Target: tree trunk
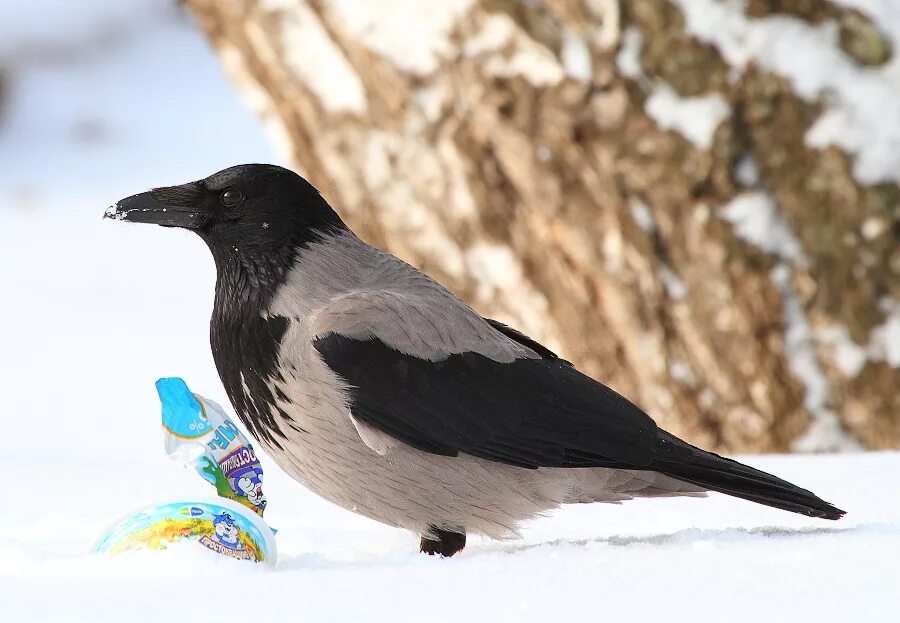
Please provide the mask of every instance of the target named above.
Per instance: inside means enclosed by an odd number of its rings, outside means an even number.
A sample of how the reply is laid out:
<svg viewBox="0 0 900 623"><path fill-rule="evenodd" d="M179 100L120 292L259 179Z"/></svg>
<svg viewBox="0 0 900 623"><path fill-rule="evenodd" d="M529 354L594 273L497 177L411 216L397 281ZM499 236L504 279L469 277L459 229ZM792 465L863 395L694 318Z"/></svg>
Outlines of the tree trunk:
<svg viewBox="0 0 900 623"><path fill-rule="evenodd" d="M712 0L540 0L187 0L241 93L252 103L300 172L316 185L358 234L428 272L482 312L530 334L646 409L660 425L705 447L729 452L900 446L900 172L865 151L896 127L852 143L850 131L829 136L836 123L883 125L849 92L828 82L842 76L870 80L889 114L900 116L897 63L886 26L872 17L820 0L750 0L744 9ZM785 59L816 53L815 77L805 82ZM770 33L765 46L737 37L754 29ZM780 32L794 33L796 40L779 55Z"/></svg>

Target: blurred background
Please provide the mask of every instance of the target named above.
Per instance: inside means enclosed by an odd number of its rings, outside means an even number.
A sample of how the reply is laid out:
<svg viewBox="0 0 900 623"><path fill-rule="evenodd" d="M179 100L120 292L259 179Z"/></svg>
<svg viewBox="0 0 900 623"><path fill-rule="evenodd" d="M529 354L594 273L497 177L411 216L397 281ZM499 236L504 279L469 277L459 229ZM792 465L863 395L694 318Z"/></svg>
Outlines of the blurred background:
<svg viewBox="0 0 900 623"><path fill-rule="evenodd" d="M895 479L899 454L858 451L900 448L900 3L889 0L553 0L0 0L0 425L5 441L0 461L5 487L0 515L0 603L12 621L157 620L172 613L208 621L226 586L228 615L277 620L290 610L318 620L508 620L551 620L563 607L596 617L596 603L614 620L657 620L691 612L690 619L776 620L792 612L825 620L889 619L900 547ZM337 508L301 488L263 455L268 522L278 531L279 565L273 574L190 551L109 559L87 555L95 538L125 509L171 495L212 495L207 483L163 456L155 379L181 375L196 392L227 405L210 353L208 332L215 273L207 248L188 232L102 221L103 211L120 198L157 186L188 182L241 162L270 162L292 167L313 181L357 233L432 274L479 310L531 335L645 408L664 428L718 453L795 452L795 456L744 457L751 464L808 487L850 512L836 526L723 497L567 507L523 527L524 542L498 543L474 539L464 555L444 562L415 554L419 538Z"/></svg>
<svg viewBox="0 0 900 623"><path fill-rule="evenodd" d="M137 0L68 2L0 3L0 234L4 239L2 284L16 304L4 308L16 363L3 381L17 388L51 365L93 373L54 381L45 391L70 397L119 364L122 384L147 376L122 350L169 362L197 358L199 380L220 391L208 357L204 327L213 272L202 248L173 233L131 231L98 220L106 204L149 187L194 179L239 162L267 161L292 166L312 180L360 234L436 276L480 310L532 335L642 405L668 429L720 451L817 451L900 446L900 137L900 6L881 0L694 0L571 0L410 2Z"/></svg>
<svg viewBox="0 0 900 623"><path fill-rule="evenodd" d="M209 354L206 328L215 274L205 248L187 234L101 222L104 208L121 197L156 186L193 180L235 163L261 161L292 166L315 183L358 233L429 272L484 313L528 333L643 406L667 429L717 451L821 451L900 447L900 6L886 0L528 0L365 1L361 0L144 0L3 2L0 8L0 286L5 293L3 390L24 448L69 447L86 425L115 428L124 403L148 436L157 427L152 382L158 375L181 374L203 393L226 403ZM60 416L53 436L35 436L30 428L48 404L64 412L91 404L92 418ZM130 454L102 437L103 452Z"/></svg>
<svg viewBox="0 0 900 623"><path fill-rule="evenodd" d="M117 431L136 429L135 436L156 449L158 440L158 403L152 381L165 374L182 374L199 387L224 399L209 351L208 314L215 274L207 253L188 236L153 236L134 228L111 227L100 219L105 208L120 198L165 183L198 178L240 161L281 161L252 112L242 105L223 73L215 54L187 12L176 3L157 0L126 0L121 2L45 0L25 5L4 0L0 4L0 282L5 304L0 307L5 357L0 389L10 399L2 417L22 456L129 457L133 452L127 443L116 443ZM52 425L43 424L51 411Z"/></svg>

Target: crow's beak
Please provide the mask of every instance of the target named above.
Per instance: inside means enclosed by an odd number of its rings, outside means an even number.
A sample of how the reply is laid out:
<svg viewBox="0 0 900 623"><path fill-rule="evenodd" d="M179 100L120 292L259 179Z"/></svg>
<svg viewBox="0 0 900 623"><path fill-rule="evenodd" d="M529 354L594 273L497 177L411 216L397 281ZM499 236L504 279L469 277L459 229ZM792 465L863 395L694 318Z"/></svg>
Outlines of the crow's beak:
<svg viewBox="0 0 900 623"><path fill-rule="evenodd" d="M149 223L169 227L178 227L190 229L196 229L202 225L204 218L200 210L194 207L166 205L155 198L151 192L144 192L121 200L114 205L109 207L104 214L104 218L137 223Z"/></svg>

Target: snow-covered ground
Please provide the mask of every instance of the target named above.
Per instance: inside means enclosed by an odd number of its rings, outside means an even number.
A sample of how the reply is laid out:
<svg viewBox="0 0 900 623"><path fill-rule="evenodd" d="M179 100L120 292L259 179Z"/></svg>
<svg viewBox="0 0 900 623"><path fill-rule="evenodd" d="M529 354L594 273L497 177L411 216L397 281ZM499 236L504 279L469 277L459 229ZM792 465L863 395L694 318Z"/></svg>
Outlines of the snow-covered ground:
<svg viewBox="0 0 900 623"><path fill-rule="evenodd" d="M61 30L50 29L37 10L26 20L16 3L0 0L0 35L17 35L0 38L0 63L18 59L0 130L0 353L0 423L5 445L0 455L0 622L189 620L544 621L572 614L589 621L699 620L776 621L795 619L827 621L891 620L900 608L897 578L900 571L900 453L746 458L749 462L808 487L849 512L841 522L816 521L716 495L706 500L639 501L621 506L569 507L525 527L523 541L501 543L472 539L467 550L450 561L420 556L416 537L347 513L302 490L263 456L269 505L266 517L278 530L280 561L274 569L222 559L190 546L109 558L88 553L96 538L123 510L178 493L212 494L208 485L164 456L154 382L159 376L182 375L195 390L227 405L211 360L207 332L214 274L206 248L189 233L100 220L104 208L120 197L159 184L186 181L239 161L278 161L251 114L239 105L202 38L154 0L28 3L29 7L79 7ZM27 52L35 41L56 41L63 57ZM129 33L102 44L89 43L108 27Z"/></svg>

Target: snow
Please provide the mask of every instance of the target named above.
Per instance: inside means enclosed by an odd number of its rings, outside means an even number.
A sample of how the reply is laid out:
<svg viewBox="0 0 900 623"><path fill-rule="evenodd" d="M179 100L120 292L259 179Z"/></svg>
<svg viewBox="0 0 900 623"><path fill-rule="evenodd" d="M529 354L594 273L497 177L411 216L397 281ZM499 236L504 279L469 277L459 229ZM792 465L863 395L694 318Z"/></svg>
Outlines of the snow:
<svg viewBox="0 0 900 623"><path fill-rule="evenodd" d="M719 124L730 115L731 109L724 97L718 93L691 97L681 97L673 89L663 82L657 82L645 103L645 109L649 116L663 129L677 131L699 148L707 149L711 146L714 133Z"/></svg>
<svg viewBox="0 0 900 623"><path fill-rule="evenodd" d="M565 29L563 33L561 55L561 60L564 68L567 74L580 81L589 82L592 77L592 62L590 50L584 40L577 33L570 29Z"/></svg>
<svg viewBox="0 0 900 623"><path fill-rule="evenodd" d="M900 303L889 298L884 298L881 302L881 306L886 314L886 321L873 329L870 335L868 351L872 359L885 361L894 368L900 367Z"/></svg>
<svg viewBox="0 0 900 623"><path fill-rule="evenodd" d="M645 103L645 111L663 130L675 130L699 148L707 149L711 146L714 133L719 124L728 117L731 111L729 104L721 94L715 93L700 96L682 97L670 86L661 80L651 80L645 74L640 62L640 52L643 45L643 37L641 31L634 27L629 27L623 32L621 45L616 58L617 68L622 75L638 81L649 93Z"/></svg>
<svg viewBox="0 0 900 623"><path fill-rule="evenodd" d="M684 361L676 360L669 363L669 373L670 377L678 382L688 386L693 386L696 382L696 378L689 366Z"/></svg>
<svg viewBox="0 0 900 623"><path fill-rule="evenodd" d="M840 0L839 4L865 11L893 41L895 52L890 62L878 68L861 68L839 49L836 24L828 22L815 27L795 18L778 16L755 19L745 16L743 2L731 0L677 0L684 13L687 31L717 47L727 62L742 71L750 61L791 80L801 97L825 102L825 111L807 133L807 144L821 148L833 143L855 154L854 174L861 183L900 182L900 53L900 3L883 0ZM732 223L738 235L795 267L805 265L802 248L779 213L772 197L764 190L741 193L719 211L719 215ZM871 331L867 345L853 343L845 327L837 326L817 329L809 338L831 346L838 369L848 376L856 376L868 360L885 361L895 367L900 366L900 312L892 301L886 302L886 321ZM827 382L817 363L810 342L808 355L793 353L792 370L800 371L808 390L807 403L816 405L831 439L836 431L836 421L825 407L829 392L822 388ZM618 65L630 72L639 71L640 39L626 36ZM745 187L755 186L759 179L755 164L748 156L738 163L737 178ZM863 223L861 232L867 240L879 236L888 224L875 216ZM788 279L782 279L784 295L793 297Z"/></svg>
<svg viewBox="0 0 900 623"><path fill-rule="evenodd" d="M629 206L632 217L637 225L646 232L651 233L656 230L656 224L652 213L646 203L640 200L632 200Z"/></svg>
<svg viewBox="0 0 900 623"><path fill-rule="evenodd" d="M640 78L644 76L643 68L640 62L640 53L643 46L643 34L637 27L631 26L623 31L619 50L616 57L617 69L622 76L634 79Z"/></svg>
<svg viewBox="0 0 900 623"><path fill-rule="evenodd" d="M767 253L774 254L782 259L800 264L805 262L801 247L787 224L781 216L773 199L769 193L762 191L753 191L740 194L719 209L717 214L732 224L738 236Z"/></svg>
<svg viewBox="0 0 900 623"><path fill-rule="evenodd" d="M837 415L829 406L831 386L820 365L815 348L815 336L791 283L791 269L783 261L772 270L772 280L781 292L785 322L785 352L790 370L805 386L804 405L813 417L806 432L793 443L793 449L800 452L850 450L859 450L859 443L844 431Z"/></svg>
<svg viewBox="0 0 900 623"><path fill-rule="evenodd" d="M80 396L70 400L83 432L77 444L62 444L67 435L55 427L17 428L17 438L34 438L37 451L17 447L0 457L0 470L16 476L16 501L5 509L0 526L0 595L5 622L60 621L156 621L174 617L199 621L221 620L222 616L270 620L284 619L352 621L459 620L544 621L568 615L632 621L692 621L726 617L734 622L801 618L820 621L889 620L896 608L896 561L900 555L900 499L893 494L900 453L744 458L749 462L815 490L850 512L841 522L819 521L716 495L707 499L649 500L617 505L571 506L526 526L523 541L495 542L471 538L469 548L450 561L420 556L415 537L340 510L302 490L263 456L269 505L266 520L278 529L279 564L273 569L218 558L191 546L107 558L87 553L94 539L124 509L176 493L211 494L209 486L194 473L178 467L164 455L150 380L162 366L133 358L118 375L123 386L91 384L93 375L106 373L119 348L112 340L101 340L93 358L78 361L80 379L126 407L112 427L106 398L88 409ZM180 361L179 372L196 377L198 390L208 391L199 349L172 345L172 335L159 331L151 360ZM109 304L128 313L141 306L128 301L111 288ZM139 252L151 250L156 229L130 240ZM186 259L196 240L189 240L165 265ZM20 418L34 422L42 404ZM21 387L39 389L34 380L23 380ZM98 241L114 238L93 228ZM171 311L160 302L150 313ZM152 266L137 269L153 279ZM191 304L188 317L201 313Z"/></svg>
<svg viewBox="0 0 900 623"><path fill-rule="evenodd" d="M835 144L856 155L854 174L859 181L866 184L891 181L900 182L900 54L895 53L900 46L900 4L894 0L841 0L840 4L863 8L893 41L895 52L891 61L881 67L861 68L839 48L837 25L830 21L815 26L789 16L773 16L757 19L749 18L744 12L744 3L739 0L675 0L685 16L687 31L718 48L725 60L741 72L751 60L762 68L788 78L799 94L810 100L823 100L827 109L809 130L806 139L810 146L820 148Z"/></svg>
<svg viewBox="0 0 900 623"><path fill-rule="evenodd" d="M562 80L565 74L563 67L550 50L524 35L509 15L496 13L492 13L484 19L480 29L466 44L463 50L467 56L487 56L483 63L483 69L487 74L504 77L521 76L536 86L551 86ZM577 66L585 60L579 59L569 51L569 72L583 71L584 67ZM512 49L511 54L504 54L510 46Z"/></svg>
<svg viewBox="0 0 900 623"><path fill-rule="evenodd" d="M32 215L4 213L0 234L4 258L30 257L30 272L0 270L0 287L30 305L0 306L0 321L17 329L5 338L5 352L14 354L3 378L5 451L0 459L0 472L14 477L15 495L0 516L0 595L5 622L158 620L175 615L197 622L222 618L216 595L236 592L227 604L228 615L280 620L287 610L309 620L478 620L538 621L568 613L591 617L599 606L610 620L706 620L726 614L735 622L803 616L827 621L887 618L897 604L893 587L900 548L900 499L895 494L900 453L744 458L749 462L806 486L850 512L838 523L818 521L715 495L705 500L638 501L619 506L572 506L526 526L524 540L500 543L475 539L460 557L441 561L416 554L416 538L338 509L298 487L264 455L269 523L277 528L281 559L274 571L211 557L199 550L180 548L108 558L87 554L94 539L125 509L177 493L211 494L209 485L165 456L153 380L167 374L182 374L196 390L227 405L210 357L206 331L214 274L207 250L190 233L100 220L97 209ZM54 254L32 254L37 233L56 248ZM62 314L54 307L62 300L79 300ZM32 275L52 275L52 287ZM52 338L35 339L53 325Z"/></svg>
<svg viewBox="0 0 900 623"><path fill-rule="evenodd" d="M362 41L375 52L386 57L396 66L412 73L423 75L435 71L441 58L452 50L450 36L459 18L466 13L473 4L473 0L328 0L327 4L349 36Z"/></svg>
<svg viewBox="0 0 900 623"><path fill-rule="evenodd" d="M365 90L359 76L310 8L302 4L294 4L285 15L283 23L283 38L287 62L296 74L313 89L321 104L329 110L364 113L367 107Z"/></svg>
<svg viewBox="0 0 900 623"><path fill-rule="evenodd" d="M859 373L867 361L883 361L895 368L900 367L900 304L887 297L880 301L880 306L886 317L884 322L874 327L870 332L868 343L862 347L852 340L846 327L835 325L817 331L816 338L833 347L837 365L847 376L854 377Z"/></svg>
<svg viewBox="0 0 900 623"><path fill-rule="evenodd" d="M274 569L223 559L191 546L108 557L88 553L97 536L126 509L178 494L211 495L210 485L165 456L155 379L180 374L197 391L227 406L210 354L207 333L215 270L203 244L189 232L102 220L103 209L121 197L158 184L185 181L241 161L278 161L255 118L237 104L209 48L176 15L129 13L125 1L119 14L133 28L106 53L46 64L33 59L17 64L11 98L0 128L0 282L3 355L0 472L6 485L0 523L0 616L4 623L191 620L430 621L548 621L574 614L580 620L667 621L890 620L897 611L896 574L900 550L900 497L895 495L900 453L745 457L745 461L810 488L849 512L841 522L818 521L721 496L568 507L525 526L522 541L491 542L475 538L460 556L444 561L418 555L416 537L341 510L302 489L264 456L269 524L278 528L279 562ZM28 7L70 9L72 28L51 27L30 13L16 11L17 24L36 24L27 48L58 37L73 49L88 49L95 29L79 15L98 15L114 2L29 2ZM71 127L87 114L108 129L105 140L86 143L71 139ZM0 4L0 34L7 30L9 6ZM690 371L673 361L672 374L688 381ZM497 277L516 273L508 265Z"/></svg>
<svg viewBox="0 0 900 623"><path fill-rule="evenodd" d="M795 299L789 279L784 273L791 266L802 268L807 263L802 248L788 225L779 212L773 197L766 191L746 191L718 209L717 214L732 224L737 235L760 249L783 260L776 273L782 293ZM846 376L854 377L859 373L867 361L885 361L893 367L900 367L900 305L886 297L882 303L885 320L870 332L868 343L864 346L857 345L850 337L847 328L835 325L812 331L803 317L806 328L798 329L799 333L815 341L829 345L833 349L835 363ZM793 358L792 370L799 371L813 398L807 397L807 404L817 405L818 412L823 413L829 391L824 387L828 384L816 361L814 345L805 338L797 338L796 343L809 345L799 350L788 349L789 360ZM754 164L745 158L739 163L745 185L752 185L755 174L747 170ZM797 302L796 309L791 305L793 312L787 315L789 322L801 322L802 310ZM826 419L835 421L832 415L825 415Z"/></svg>
<svg viewBox="0 0 900 623"><path fill-rule="evenodd" d="M841 372L849 377L855 377L863 368L869 358L866 350L855 343L850 336L847 327L839 325L834 325L817 330L815 334L816 339L832 347L834 360Z"/></svg>
<svg viewBox="0 0 900 623"><path fill-rule="evenodd" d="M786 221L781 216L773 198L767 191L746 191L718 209L717 214L732 224L737 235L761 250L778 258L779 262L772 271L771 277L782 296L785 325L785 353L790 371L805 387L804 405L812 417L809 427L793 444L794 451L813 452L859 449L859 443L844 431L837 414L829 407L832 391L831 385L820 364L816 350L817 340L829 343L838 349L841 369L862 365L858 362L851 362L846 341L840 342L841 332L814 332L791 283L793 269L805 267L806 261L802 249ZM749 182L752 177L752 171L745 171L744 175ZM744 169L752 166L744 163Z"/></svg>
<svg viewBox="0 0 900 623"><path fill-rule="evenodd" d="M734 174L735 180L743 186L749 188L756 186L759 182L759 174L758 165L752 153L746 153L740 157L735 166Z"/></svg>
<svg viewBox="0 0 900 623"><path fill-rule="evenodd" d="M687 294L687 287L672 269L668 266L664 264L660 266L658 273L661 282L668 296L676 300L682 300Z"/></svg>

